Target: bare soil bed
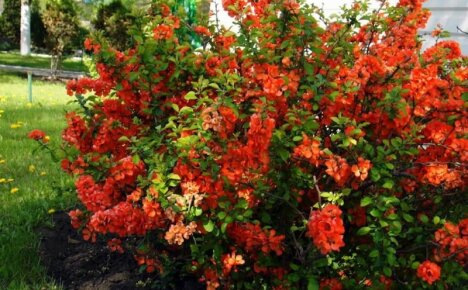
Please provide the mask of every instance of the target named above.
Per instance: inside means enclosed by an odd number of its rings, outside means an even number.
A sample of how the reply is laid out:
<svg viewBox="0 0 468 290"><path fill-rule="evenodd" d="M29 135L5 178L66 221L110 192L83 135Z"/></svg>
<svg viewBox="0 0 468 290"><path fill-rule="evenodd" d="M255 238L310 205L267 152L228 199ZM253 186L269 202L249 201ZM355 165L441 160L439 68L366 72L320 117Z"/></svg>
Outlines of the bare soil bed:
<svg viewBox="0 0 468 290"><path fill-rule="evenodd" d="M138 267L134 259L130 253L121 254L112 252L106 246L105 242L97 242L93 244L83 240L80 234L75 231L71 226L69 217L64 211L53 214L54 228L44 227L38 230L41 239L39 249L39 254L46 269L49 276L59 283L63 285L64 289L77 290L114 290L153 289L155 276L139 272ZM193 280L189 281L177 281L175 287L167 287L167 289L200 289L200 284ZM161 285L157 288L161 289Z"/></svg>

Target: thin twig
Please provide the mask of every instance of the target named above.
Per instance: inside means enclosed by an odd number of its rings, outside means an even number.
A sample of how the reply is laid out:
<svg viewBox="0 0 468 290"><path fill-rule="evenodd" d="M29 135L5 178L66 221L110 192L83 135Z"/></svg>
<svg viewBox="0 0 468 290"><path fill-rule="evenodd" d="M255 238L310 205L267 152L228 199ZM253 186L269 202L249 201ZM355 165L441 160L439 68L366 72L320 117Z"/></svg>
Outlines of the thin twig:
<svg viewBox="0 0 468 290"><path fill-rule="evenodd" d="M315 175L313 175L314 185L317 192L318 198L319 207L320 209L322 208L321 197L321 192L318 186L318 184L317 179Z"/></svg>

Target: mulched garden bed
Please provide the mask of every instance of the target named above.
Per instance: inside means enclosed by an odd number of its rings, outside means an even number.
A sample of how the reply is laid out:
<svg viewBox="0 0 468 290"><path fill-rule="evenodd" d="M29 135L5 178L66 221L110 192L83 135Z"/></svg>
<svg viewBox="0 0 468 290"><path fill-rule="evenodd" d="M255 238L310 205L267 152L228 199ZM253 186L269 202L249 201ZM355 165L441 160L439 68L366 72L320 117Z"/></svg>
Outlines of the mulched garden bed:
<svg viewBox="0 0 468 290"><path fill-rule="evenodd" d="M41 239L39 249L39 254L49 276L59 283L63 285L64 289L77 290L109 290L152 289L152 280L150 280L155 278L146 273L139 273L137 264L130 253L121 254L112 252L111 253L104 242L98 242L94 244L84 241L79 233L71 227L69 215L64 212L58 212L53 215L54 228L44 227L38 230ZM176 289L200 289L200 284L193 281L181 281L176 284Z"/></svg>

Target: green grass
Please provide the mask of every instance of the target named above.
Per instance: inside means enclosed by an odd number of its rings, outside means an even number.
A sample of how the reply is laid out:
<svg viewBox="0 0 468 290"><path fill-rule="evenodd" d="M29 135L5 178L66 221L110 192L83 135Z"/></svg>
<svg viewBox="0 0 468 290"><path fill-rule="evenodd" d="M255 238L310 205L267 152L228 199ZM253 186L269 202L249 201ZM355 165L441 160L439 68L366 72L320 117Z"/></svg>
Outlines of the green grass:
<svg viewBox="0 0 468 290"><path fill-rule="evenodd" d="M38 68L43 68L50 69L50 56L22 56L18 53L4 52L0 52L0 64L9 65L13 65L29 67ZM61 69L65 70L78 71L85 71L87 70L85 66L82 61L73 59L67 56L62 63Z"/></svg>
<svg viewBox="0 0 468 290"><path fill-rule="evenodd" d="M53 162L48 154L43 151L32 152L37 148L37 144L25 136L33 129L40 128L50 136L52 146L60 143L60 135L65 125L64 114L65 110L70 110L71 106L66 104L71 98L65 94L64 83L50 83L33 80L33 104L28 103L26 95L27 91L26 80L14 74L0 74L0 110L4 111L0 117L0 181L4 178L0 185L0 289L58 289L54 284L45 277L44 269L40 266L37 251L39 239L34 230L40 226L50 223L50 210L57 210L69 208L75 203L76 199L70 192L62 189L69 187L71 183L71 178L61 171L59 164Z"/></svg>

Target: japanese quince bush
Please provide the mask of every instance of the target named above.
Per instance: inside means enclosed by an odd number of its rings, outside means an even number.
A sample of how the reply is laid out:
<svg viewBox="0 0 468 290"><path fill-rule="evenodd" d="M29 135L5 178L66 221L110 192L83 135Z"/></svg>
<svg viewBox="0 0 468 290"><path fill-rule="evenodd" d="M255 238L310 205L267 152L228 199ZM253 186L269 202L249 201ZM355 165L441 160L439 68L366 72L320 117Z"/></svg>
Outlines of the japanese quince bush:
<svg viewBox="0 0 468 290"><path fill-rule="evenodd" d="M468 223L466 215L466 197L468 149L467 88L467 61L456 42L443 40L444 32L439 29L433 33L438 42L423 52L417 33L427 22L430 12L422 8L422 0L402 0L394 7L380 0L380 8L371 12L366 1L356 1L352 7L344 9L339 17L327 18L318 8L293 0L224 0L223 7L236 22L235 32L218 27L217 23L195 26L184 22L184 16L173 13L164 1L154 1L145 19L135 23L132 48L121 52L96 39L86 41L85 47L94 54L98 76L68 82L68 94L76 96L82 110L66 114L68 125L63 134L65 156L61 166L76 178L76 191L82 206L70 212L73 226L88 240L106 239L111 250L132 252L142 270L158 273L168 281L173 270L198 277L207 288L266 289L382 289L428 288L447 289L466 282ZM192 46L194 32L202 47Z"/></svg>

